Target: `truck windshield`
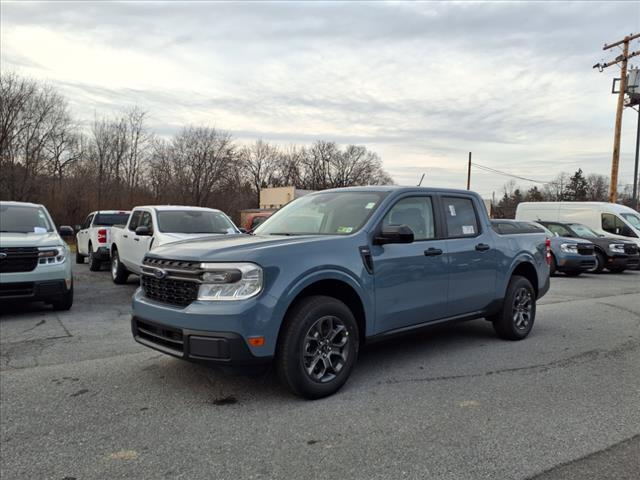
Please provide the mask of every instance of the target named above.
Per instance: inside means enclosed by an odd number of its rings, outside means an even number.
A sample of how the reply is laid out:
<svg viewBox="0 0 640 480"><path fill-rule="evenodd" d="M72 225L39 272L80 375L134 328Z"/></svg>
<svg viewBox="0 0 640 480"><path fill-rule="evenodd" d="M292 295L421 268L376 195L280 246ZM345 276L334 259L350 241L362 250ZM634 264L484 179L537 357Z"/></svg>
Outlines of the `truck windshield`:
<svg viewBox="0 0 640 480"><path fill-rule="evenodd" d="M237 229L233 224L225 215L220 212L196 210L169 210L165 211L159 211L157 215L158 219L158 230L167 233L176 233L193 234L200 233L219 234L236 233Z"/></svg>
<svg viewBox="0 0 640 480"><path fill-rule="evenodd" d="M635 228L635 229L640 230L640 218L637 214L621 213L622 217Z"/></svg>
<svg viewBox="0 0 640 480"><path fill-rule="evenodd" d="M23 205L12 205L2 204L0 207L0 232L29 233L44 233L53 231L53 227L45 211L42 207Z"/></svg>
<svg viewBox="0 0 640 480"><path fill-rule="evenodd" d="M375 210L384 196L383 192L328 192L307 195L290 203L275 213L255 230L255 235L348 235L359 230Z"/></svg>
<svg viewBox="0 0 640 480"><path fill-rule="evenodd" d="M568 224L571 229L580 237L593 238L597 238L601 236L586 226L581 224Z"/></svg>
<svg viewBox="0 0 640 480"><path fill-rule="evenodd" d="M126 225L129 217L129 213L98 213L94 221L94 226L105 226L122 225Z"/></svg>

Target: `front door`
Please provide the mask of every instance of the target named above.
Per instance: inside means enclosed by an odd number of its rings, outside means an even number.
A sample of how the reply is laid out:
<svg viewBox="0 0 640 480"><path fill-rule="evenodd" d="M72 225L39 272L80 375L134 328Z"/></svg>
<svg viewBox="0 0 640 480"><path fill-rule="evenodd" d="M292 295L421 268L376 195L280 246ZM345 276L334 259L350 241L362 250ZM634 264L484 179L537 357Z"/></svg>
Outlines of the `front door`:
<svg viewBox="0 0 640 480"><path fill-rule="evenodd" d="M442 196L442 209L445 221L446 233L447 238L446 242L449 261L449 299L448 310L450 317L478 311L484 309L495 297L497 268L499 260L493 242L492 233L487 229L483 229L479 221L478 206L474 204L472 198L465 196Z"/></svg>
<svg viewBox="0 0 640 480"><path fill-rule="evenodd" d="M375 333L381 333L438 319L446 315L448 280L447 255L445 241L441 239L438 231L433 198L426 196L409 196L399 199L385 215L379 228L385 225L408 225L414 233L414 242L409 244L397 244L373 245L371 249L374 271L376 314Z"/></svg>
<svg viewBox="0 0 640 480"><path fill-rule="evenodd" d="M149 211L143 211L138 226L146 226L152 234L150 235L138 235L134 233L133 237L132 262L138 274L144 257L149 250L150 244L154 230L154 227L151 214Z"/></svg>

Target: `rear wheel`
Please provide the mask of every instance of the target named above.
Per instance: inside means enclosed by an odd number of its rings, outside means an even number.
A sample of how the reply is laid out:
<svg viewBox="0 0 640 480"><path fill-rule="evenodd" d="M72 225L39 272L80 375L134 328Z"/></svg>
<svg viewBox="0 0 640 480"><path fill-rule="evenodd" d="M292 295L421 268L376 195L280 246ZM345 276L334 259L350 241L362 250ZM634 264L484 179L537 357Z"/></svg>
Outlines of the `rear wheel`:
<svg viewBox="0 0 640 480"><path fill-rule="evenodd" d="M92 271L99 271L101 267L102 262L96 258L91 244L90 243L88 247L89 269Z"/></svg>
<svg viewBox="0 0 640 480"><path fill-rule="evenodd" d="M62 294L58 297L52 300L51 302L54 310L60 311L64 311L68 310L72 307L73 301L73 284L68 292Z"/></svg>
<svg viewBox="0 0 640 480"><path fill-rule="evenodd" d="M529 280L521 276L514 275L511 279L509 283L501 312L491 318L492 320L494 329L499 337L509 340L521 340L527 337L533 326L535 318L536 308L536 297L535 292Z"/></svg>
<svg viewBox="0 0 640 480"><path fill-rule="evenodd" d="M552 254L551 253L550 262L550 275L553 276L556 274L557 270L557 263L554 255Z"/></svg>
<svg viewBox="0 0 640 480"><path fill-rule="evenodd" d="M279 342L276 361L278 373L283 383L295 394L310 399L317 399L333 394L342 387L347 380L357 360L359 345L359 334L356 321L350 309L343 303L335 298L324 296L311 296L303 299L287 314Z"/></svg>
<svg viewBox="0 0 640 480"><path fill-rule="evenodd" d="M117 284L122 284L126 283L129 273L124 265L121 264L119 257L118 251L114 249L111 256L111 273L113 282Z"/></svg>

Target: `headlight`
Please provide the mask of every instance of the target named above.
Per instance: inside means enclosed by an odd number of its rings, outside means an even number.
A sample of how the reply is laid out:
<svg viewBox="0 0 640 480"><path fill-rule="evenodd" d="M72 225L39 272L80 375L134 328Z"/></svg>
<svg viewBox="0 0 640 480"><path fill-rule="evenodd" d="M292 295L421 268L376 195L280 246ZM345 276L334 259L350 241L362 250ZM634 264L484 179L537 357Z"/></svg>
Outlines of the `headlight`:
<svg viewBox="0 0 640 480"><path fill-rule="evenodd" d="M613 253L617 253L624 254L625 252L624 248L624 244L609 244L608 249Z"/></svg>
<svg viewBox="0 0 640 480"><path fill-rule="evenodd" d="M577 254L578 252L577 248L577 244L573 243L563 243L565 244L561 244L561 251L567 253L572 253Z"/></svg>
<svg viewBox="0 0 640 480"><path fill-rule="evenodd" d="M65 250L64 246L60 245L59 246L49 247L39 247L38 260L38 264L43 265L56 264L60 264L64 262L65 258Z"/></svg>
<svg viewBox="0 0 640 480"><path fill-rule="evenodd" d="M203 263L199 266L205 271L202 274L202 283L199 288L198 295L198 300L240 300L252 297L260 293L263 285L263 271L258 265L250 263Z"/></svg>

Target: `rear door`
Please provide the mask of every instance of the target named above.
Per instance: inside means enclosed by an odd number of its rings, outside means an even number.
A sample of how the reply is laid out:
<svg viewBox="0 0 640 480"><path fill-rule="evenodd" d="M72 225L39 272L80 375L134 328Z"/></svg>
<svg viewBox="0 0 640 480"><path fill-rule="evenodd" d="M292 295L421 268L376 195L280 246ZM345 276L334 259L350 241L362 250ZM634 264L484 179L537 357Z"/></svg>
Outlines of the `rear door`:
<svg viewBox="0 0 640 480"><path fill-rule="evenodd" d="M495 248L494 233L483 227L478 206L471 196L450 194L441 196L441 206L446 234L446 246L449 262L449 290L448 312L450 316L454 316L478 311L484 309L489 303L495 299L496 279L498 262L498 253Z"/></svg>
<svg viewBox="0 0 640 480"><path fill-rule="evenodd" d="M81 228L78 232L76 237L77 241L77 247L79 252L84 255L88 255L88 244L90 237L90 229L94 214L90 214L85 220Z"/></svg>
<svg viewBox="0 0 640 480"><path fill-rule="evenodd" d="M375 280L376 334L431 321L446 316L448 280L448 273L445 242L441 237L433 196L413 194L399 199L386 213L378 230L384 225L408 225L414 233L414 242L410 244L397 244L375 245L371 247Z"/></svg>

